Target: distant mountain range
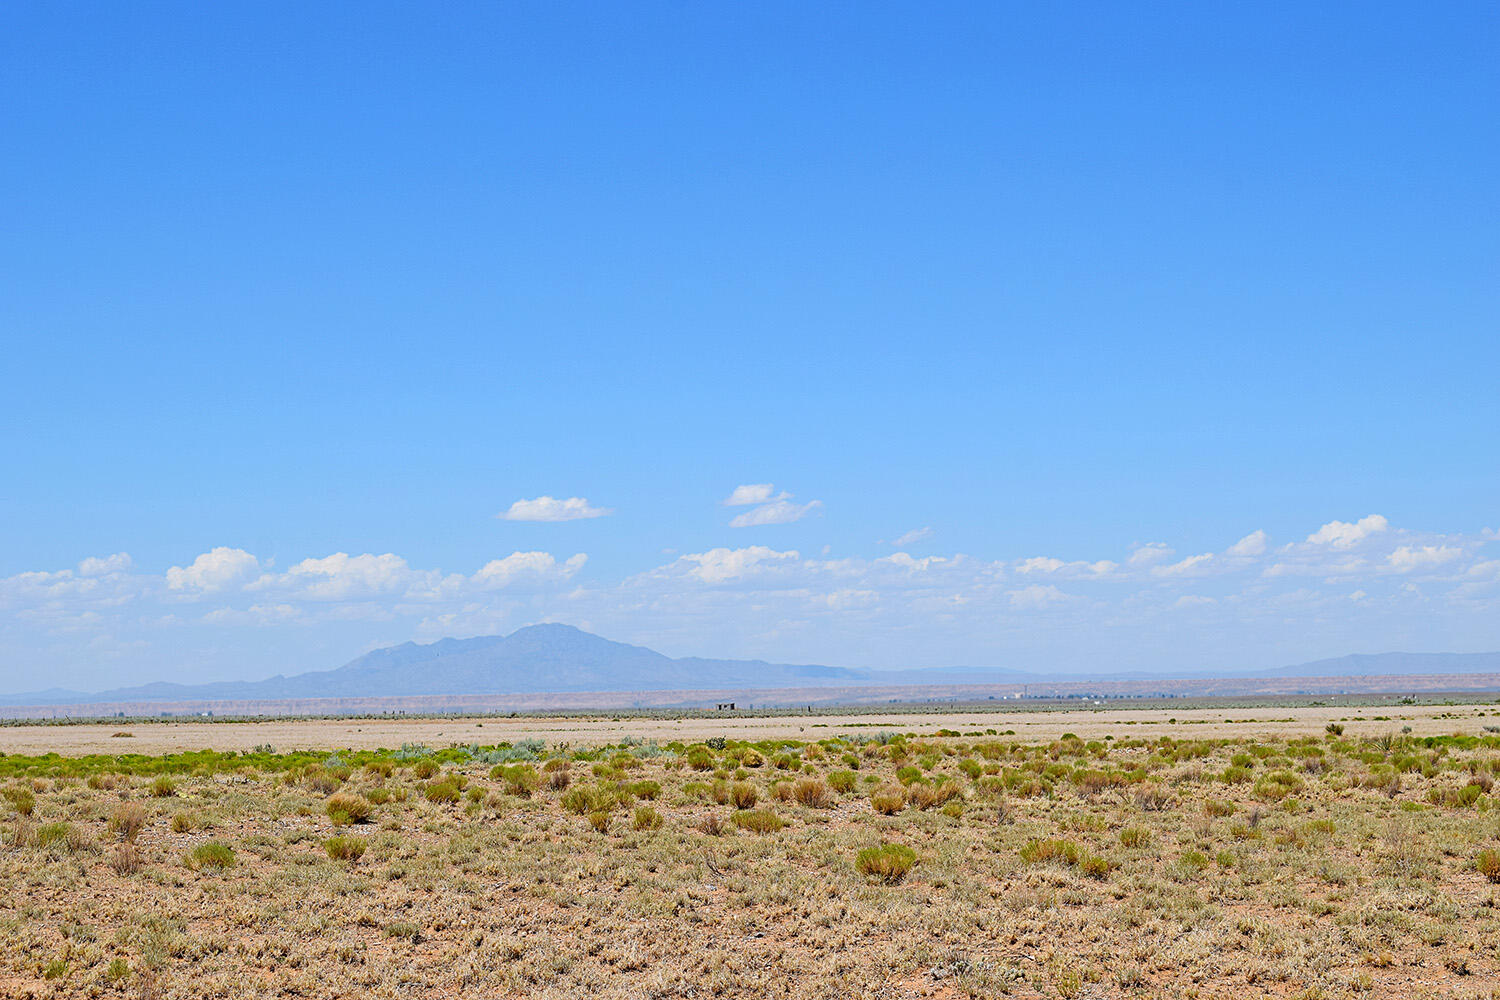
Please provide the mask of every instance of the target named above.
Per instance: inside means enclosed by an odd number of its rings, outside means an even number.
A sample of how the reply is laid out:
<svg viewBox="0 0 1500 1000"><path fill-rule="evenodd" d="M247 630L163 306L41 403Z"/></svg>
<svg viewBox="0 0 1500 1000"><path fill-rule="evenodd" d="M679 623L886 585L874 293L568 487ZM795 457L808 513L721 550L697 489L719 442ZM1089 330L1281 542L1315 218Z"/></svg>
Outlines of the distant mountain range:
<svg viewBox="0 0 1500 1000"><path fill-rule="evenodd" d="M58 689L0 697L3 705L63 705L140 702L221 701L591 692L850 687L863 685L1018 684L1080 680L1145 680L1214 677L1321 677L1500 673L1500 653L1406 653L1360 654L1259 671L1117 674L1068 676L986 668L936 668L889 671L690 657L673 659L647 648L611 641L568 625L544 624L525 627L509 635L443 640L423 645L410 642L372 651L339 668L253 682L224 682L196 685L161 683L90 693Z"/></svg>

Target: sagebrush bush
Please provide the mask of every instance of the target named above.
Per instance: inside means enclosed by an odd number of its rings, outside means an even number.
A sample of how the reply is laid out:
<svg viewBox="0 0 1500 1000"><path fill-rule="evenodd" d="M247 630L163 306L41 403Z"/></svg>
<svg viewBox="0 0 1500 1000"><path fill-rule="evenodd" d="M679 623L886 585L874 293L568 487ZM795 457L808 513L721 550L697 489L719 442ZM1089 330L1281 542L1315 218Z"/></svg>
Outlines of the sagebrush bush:
<svg viewBox="0 0 1500 1000"><path fill-rule="evenodd" d="M110 855L109 862L111 868L118 874L122 876L132 874L141 866L141 852L129 841L116 846Z"/></svg>
<svg viewBox="0 0 1500 1000"><path fill-rule="evenodd" d="M335 826L342 826L366 822L371 811L371 803L361 795L355 793L339 792L330 797L325 805L325 811Z"/></svg>
<svg viewBox="0 0 1500 1000"><path fill-rule="evenodd" d="M1057 839L1044 839L1030 841L1020 849L1019 856L1025 864L1040 864L1058 861L1070 866L1077 865L1084 855L1082 850L1075 844L1069 841Z"/></svg>
<svg viewBox="0 0 1500 1000"><path fill-rule="evenodd" d="M190 851L184 859L189 868L196 871L211 868L222 869L233 868L236 864L235 853L229 845L219 841L210 841L199 845Z"/></svg>
<svg viewBox="0 0 1500 1000"><path fill-rule="evenodd" d="M363 837L339 835L331 838L325 842L324 847L327 854L332 860L358 860L365 852L367 848L367 843Z"/></svg>
<svg viewBox="0 0 1500 1000"><path fill-rule="evenodd" d="M893 815L903 810L906 805L906 793L900 786L890 785L878 787L871 795L871 806L877 812L887 815Z"/></svg>
<svg viewBox="0 0 1500 1000"><path fill-rule="evenodd" d="M786 824L781 818L769 810L747 810L735 812L733 819L734 823L741 828L758 833L773 833L780 830Z"/></svg>
<svg viewBox="0 0 1500 1000"><path fill-rule="evenodd" d="M512 765L498 765L490 771L490 778L504 780L508 794L523 798L529 798L541 786L541 777L531 764L514 764Z"/></svg>
<svg viewBox="0 0 1500 1000"><path fill-rule="evenodd" d="M834 802L833 793L823 780L811 777L798 779L793 786L794 797L799 804L812 808L830 808Z"/></svg>
<svg viewBox="0 0 1500 1000"><path fill-rule="evenodd" d="M5 798L19 815L26 817L33 815L35 807L35 797L32 790L19 786L6 788L3 793Z"/></svg>
<svg viewBox="0 0 1500 1000"><path fill-rule="evenodd" d="M117 807L111 815L108 824L109 831L125 842L134 842L136 838L144 826L147 818L145 809L140 803L126 802Z"/></svg>
<svg viewBox="0 0 1500 1000"><path fill-rule="evenodd" d="M428 801L438 804L449 804L458 802L461 796L461 790L458 783L449 777L445 777L429 782L424 789L424 794Z"/></svg>
<svg viewBox="0 0 1500 1000"><path fill-rule="evenodd" d="M911 848L900 844L883 844L878 846L866 848L859 851L856 857L855 867L862 874L872 879L889 884L896 884L903 880L916 862L916 854Z"/></svg>
<svg viewBox="0 0 1500 1000"><path fill-rule="evenodd" d="M747 782L734 782L730 788L729 797L735 807L742 810L752 808L758 802L758 792L755 786Z"/></svg>

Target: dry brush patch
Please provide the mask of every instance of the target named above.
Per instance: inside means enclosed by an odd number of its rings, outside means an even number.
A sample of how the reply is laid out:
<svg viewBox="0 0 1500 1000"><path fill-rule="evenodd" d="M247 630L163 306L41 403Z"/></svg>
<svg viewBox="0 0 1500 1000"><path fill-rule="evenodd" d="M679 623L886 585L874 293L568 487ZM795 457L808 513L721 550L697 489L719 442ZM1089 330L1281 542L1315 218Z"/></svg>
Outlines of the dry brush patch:
<svg viewBox="0 0 1500 1000"><path fill-rule="evenodd" d="M589 748L527 744L367 751L0 758L0 996L364 996L381 997L938 995L1039 997L1232 996L1486 996L1500 978L1500 798L1500 737L1322 734L1277 740L1207 732L1199 740L1116 733L1033 742L983 729L864 732L852 725L815 741L625 743Z"/></svg>

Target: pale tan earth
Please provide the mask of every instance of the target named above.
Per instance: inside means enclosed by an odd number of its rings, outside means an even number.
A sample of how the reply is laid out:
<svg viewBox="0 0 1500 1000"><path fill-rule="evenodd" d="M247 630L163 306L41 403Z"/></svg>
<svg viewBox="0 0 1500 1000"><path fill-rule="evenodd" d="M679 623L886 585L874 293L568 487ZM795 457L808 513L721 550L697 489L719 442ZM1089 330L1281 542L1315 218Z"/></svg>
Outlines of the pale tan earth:
<svg viewBox="0 0 1500 1000"><path fill-rule="evenodd" d="M855 715L799 718L412 720L130 725L35 727L0 728L8 755L0 764L0 998L176 1000L303 997L443 1000L669 998L1023 998L1027 1000L1191 1000L1423 998L1500 1000L1500 746L1494 706ZM508 767L466 753L178 761L22 759L18 750L159 751L179 746L256 747L488 744L529 736L549 741L537 761ZM577 749L603 740L737 735L794 738L783 744ZM859 861L865 849L907 849L910 868L886 878ZM365 822L342 824L348 802L364 803Z"/></svg>
<svg viewBox="0 0 1500 1000"><path fill-rule="evenodd" d="M160 754L186 750L246 751L269 743L278 753L301 749L393 749L409 742L441 747L458 744L491 745L531 738L580 746L617 742L625 738L692 742L716 736L738 739L818 739L837 733L870 735L881 731L931 733L939 729L1014 729L1018 738L1047 741L1071 732L1087 740L1107 735L1206 738L1265 736L1291 737L1321 733L1329 722L1343 720L1351 735L1377 735L1410 726L1413 735L1477 734L1482 731L1483 705L1349 706L1312 707L1115 709L964 712L910 712L756 716L742 713L680 719L536 716L511 718L310 719L227 722L86 723L0 726L0 754Z"/></svg>

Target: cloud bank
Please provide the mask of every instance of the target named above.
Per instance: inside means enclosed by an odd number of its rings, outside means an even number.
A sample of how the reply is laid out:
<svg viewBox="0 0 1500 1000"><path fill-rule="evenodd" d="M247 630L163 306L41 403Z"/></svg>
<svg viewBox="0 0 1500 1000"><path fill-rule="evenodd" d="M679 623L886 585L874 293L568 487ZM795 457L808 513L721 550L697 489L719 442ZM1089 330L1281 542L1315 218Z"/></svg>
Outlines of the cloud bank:
<svg viewBox="0 0 1500 1000"><path fill-rule="evenodd" d="M1296 541L1278 544L1261 528L1230 539L1221 550L1178 555L1166 542L1149 542L1081 559L1043 553L991 560L963 553L837 557L767 544L706 547L613 579L585 579L588 554L522 550L481 560L461 571L419 567L391 552L312 554L282 569L246 549L220 545L153 575L123 552L85 558L70 569L26 571L0 580L0 648L12 662L37 663L40 677L79 663L135 663L149 680L187 662L181 650L231 650L249 632L269 637L260 644L244 639L245 658L279 636L306 657L301 669L335 666L340 658L316 645L323 635L364 636L362 644L506 631L535 620L561 620L672 652L880 666L963 664L1082 670L1278 665L1351 651L1500 649L1500 539L1492 533L1443 533L1402 528L1373 513L1354 520L1329 520ZM783 503L768 486L743 493L748 514ZM176 679L195 679L184 665Z"/></svg>

